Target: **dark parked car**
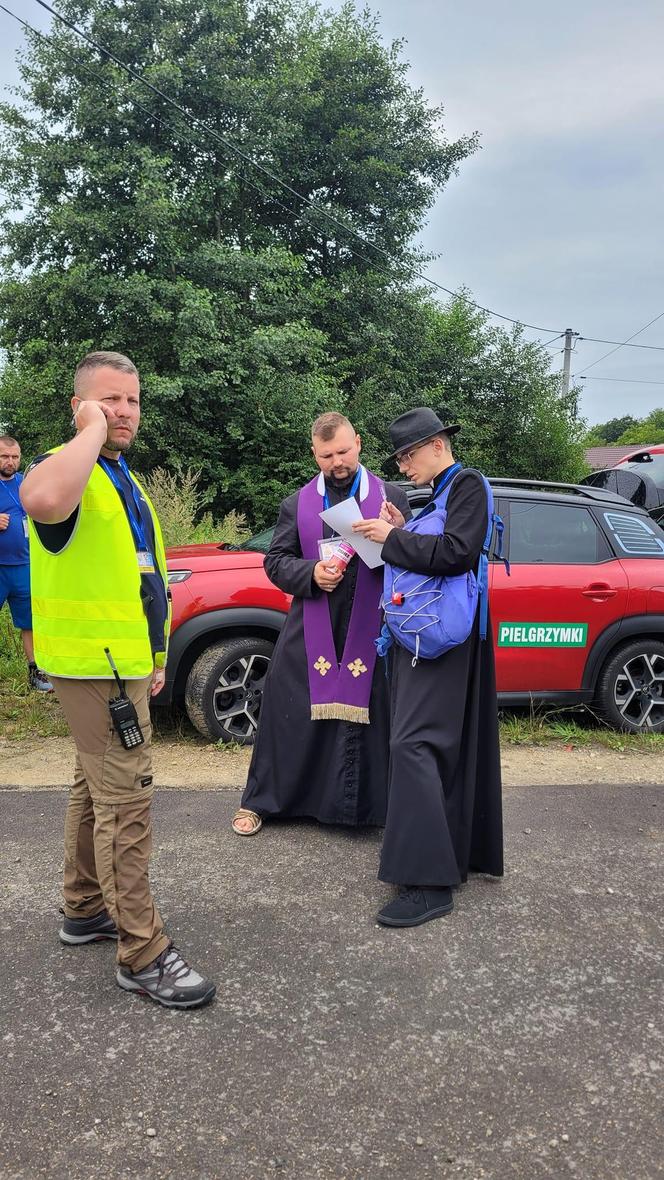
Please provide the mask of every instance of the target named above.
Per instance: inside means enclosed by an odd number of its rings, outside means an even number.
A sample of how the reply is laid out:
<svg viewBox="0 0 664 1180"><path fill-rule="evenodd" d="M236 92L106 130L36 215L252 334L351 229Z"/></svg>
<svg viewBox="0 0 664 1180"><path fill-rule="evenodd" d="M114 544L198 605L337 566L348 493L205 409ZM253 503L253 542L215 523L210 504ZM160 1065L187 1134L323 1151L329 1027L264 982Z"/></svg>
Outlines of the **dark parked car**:
<svg viewBox="0 0 664 1180"><path fill-rule="evenodd" d="M581 482L585 485L594 486L623 496L636 505L645 508L658 523L664 519L664 444L636 449L623 458L613 467L593 472Z"/></svg>

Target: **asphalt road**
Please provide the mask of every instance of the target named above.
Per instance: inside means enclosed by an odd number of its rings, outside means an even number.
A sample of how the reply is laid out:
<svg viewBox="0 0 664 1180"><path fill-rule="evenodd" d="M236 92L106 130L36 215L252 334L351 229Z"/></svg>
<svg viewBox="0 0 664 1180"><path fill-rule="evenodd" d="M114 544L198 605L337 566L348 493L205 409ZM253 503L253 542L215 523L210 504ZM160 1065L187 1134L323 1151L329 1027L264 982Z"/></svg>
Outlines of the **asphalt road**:
<svg viewBox="0 0 664 1180"><path fill-rule="evenodd" d="M162 792L156 801L153 885L170 931L192 962L217 979L218 1000L200 1013L170 1012L121 991L114 982L112 943L67 950L56 939L64 793L0 791L0 1042L0 1174L4 1180L130 1178L197 1180L435 1178L650 1180L663 1174L662 1116L662 788L646 786L557 787L512 788L506 792L507 874L502 882L476 877L457 894L454 914L412 931L384 930L372 918L391 890L375 881L379 833L353 833L306 824L273 825L252 841L233 837L228 822L239 796L234 792Z"/></svg>

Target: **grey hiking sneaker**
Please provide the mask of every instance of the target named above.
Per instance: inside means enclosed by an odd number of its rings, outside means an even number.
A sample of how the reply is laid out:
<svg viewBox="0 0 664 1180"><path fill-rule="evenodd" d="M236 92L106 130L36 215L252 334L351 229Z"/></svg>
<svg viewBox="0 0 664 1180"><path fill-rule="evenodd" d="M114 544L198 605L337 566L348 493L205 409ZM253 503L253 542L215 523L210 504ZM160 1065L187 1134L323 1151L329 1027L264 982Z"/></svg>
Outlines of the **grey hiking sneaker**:
<svg viewBox="0 0 664 1180"><path fill-rule="evenodd" d="M42 671L34 664L30 664L28 676L30 688L38 692L51 693L54 691L53 686L46 674Z"/></svg>
<svg viewBox="0 0 664 1180"><path fill-rule="evenodd" d="M135 973L124 967L119 967L116 974L117 983L124 989L147 995L164 1006L184 1009L202 1006L211 1001L216 993L216 987L211 981L203 978L188 965L174 945L170 944L151 964Z"/></svg>
<svg viewBox="0 0 664 1180"><path fill-rule="evenodd" d="M105 908L100 913L90 918L71 919L65 916L59 935L60 941L67 945L81 945L87 943L118 938L118 931L112 919Z"/></svg>

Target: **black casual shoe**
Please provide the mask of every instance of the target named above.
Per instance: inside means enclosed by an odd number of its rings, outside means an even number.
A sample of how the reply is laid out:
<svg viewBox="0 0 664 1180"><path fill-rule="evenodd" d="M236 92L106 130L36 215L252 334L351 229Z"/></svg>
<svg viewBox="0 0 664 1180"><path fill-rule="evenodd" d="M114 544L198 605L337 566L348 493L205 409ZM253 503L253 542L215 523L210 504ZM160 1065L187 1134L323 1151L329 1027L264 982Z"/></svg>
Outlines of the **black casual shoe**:
<svg viewBox="0 0 664 1180"><path fill-rule="evenodd" d="M454 907L451 887L433 888L401 887L397 897L389 903L377 914L376 921L381 924L394 927L404 927L415 926L451 912Z"/></svg>
<svg viewBox="0 0 664 1180"><path fill-rule="evenodd" d="M164 1006L185 1009L203 1006L211 1001L216 993L216 987L211 981L203 978L189 966L174 946L170 944L151 964L135 973L124 967L119 967L116 974L117 984L126 990L149 996Z"/></svg>
<svg viewBox="0 0 664 1180"><path fill-rule="evenodd" d="M81 945L87 943L118 938L118 931L112 919L105 908L100 913L93 917L89 918L72 919L65 916L62 927L59 932L59 938L65 945Z"/></svg>
<svg viewBox="0 0 664 1180"><path fill-rule="evenodd" d="M32 663L29 667L29 686L34 690L40 692L49 693L54 691L53 685L44 672L39 669Z"/></svg>

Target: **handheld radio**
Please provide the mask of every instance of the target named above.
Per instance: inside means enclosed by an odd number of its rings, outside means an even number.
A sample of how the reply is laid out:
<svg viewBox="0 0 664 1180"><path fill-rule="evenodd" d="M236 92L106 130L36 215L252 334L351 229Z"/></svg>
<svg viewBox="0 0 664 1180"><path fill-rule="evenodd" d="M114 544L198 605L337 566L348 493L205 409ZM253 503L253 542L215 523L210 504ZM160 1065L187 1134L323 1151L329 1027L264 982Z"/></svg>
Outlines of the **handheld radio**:
<svg viewBox="0 0 664 1180"><path fill-rule="evenodd" d="M119 676L118 670L108 647L104 650L119 689L119 695L109 701L109 710L113 725L117 732L124 749L131 750L144 743L144 737L139 724L137 712L133 703L127 695Z"/></svg>

